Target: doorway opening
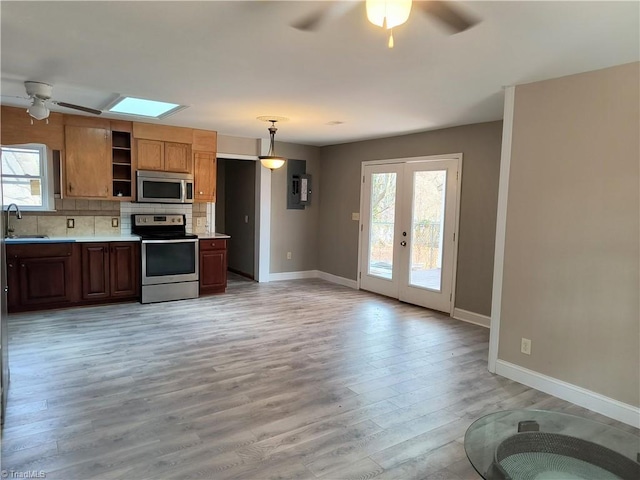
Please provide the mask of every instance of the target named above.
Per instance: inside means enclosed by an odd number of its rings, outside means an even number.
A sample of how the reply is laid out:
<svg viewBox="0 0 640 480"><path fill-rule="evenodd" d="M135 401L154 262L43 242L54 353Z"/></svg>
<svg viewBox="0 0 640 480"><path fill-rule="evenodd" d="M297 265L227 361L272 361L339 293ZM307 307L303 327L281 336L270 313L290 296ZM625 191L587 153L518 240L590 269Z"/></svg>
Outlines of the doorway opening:
<svg viewBox="0 0 640 480"><path fill-rule="evenodd" d="M215 205L215 214L216 230L230 235L233 241L229 242L227 256L228 270L233 273L254 280L256 276L255 254L256 242L256 170L257 162L252 160L217 158L217 201Z"/></svg>

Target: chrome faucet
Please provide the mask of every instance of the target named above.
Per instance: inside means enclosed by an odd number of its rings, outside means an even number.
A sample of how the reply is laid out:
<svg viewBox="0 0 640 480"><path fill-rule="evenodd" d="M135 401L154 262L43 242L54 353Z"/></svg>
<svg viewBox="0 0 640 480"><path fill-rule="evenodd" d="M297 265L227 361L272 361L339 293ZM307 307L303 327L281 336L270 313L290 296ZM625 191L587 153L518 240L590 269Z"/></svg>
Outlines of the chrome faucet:
<svg viewBox="0 0 640 480"><path fill-rule="evenodd" d="M9 225L10 215L10 211L12 207L15 207L16 213L16 217L18 220L22 219L22 215L20 210L18 206L14 203L8 205L6 211L5 234L5 238L9 236L10 234L14 232L14 229L10 228Z"/></svg>

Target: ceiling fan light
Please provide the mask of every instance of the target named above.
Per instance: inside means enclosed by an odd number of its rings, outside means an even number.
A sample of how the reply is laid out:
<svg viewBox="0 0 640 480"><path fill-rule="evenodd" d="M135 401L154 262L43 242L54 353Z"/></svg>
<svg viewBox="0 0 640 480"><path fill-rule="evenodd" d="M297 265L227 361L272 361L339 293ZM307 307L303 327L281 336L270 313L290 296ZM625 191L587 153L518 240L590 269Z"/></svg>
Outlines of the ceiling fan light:
<svg viewBox="0 0 640 480"><path fill-rule="evenodd" d="M38 98L34 98L30 107L27 109L27 113L32 117L37 120L43 120L48 118L50 111L46 106L43 100Z"/></svg>
<svg viewBox="0 0 640 480"><path fill-rule="evenodd" d="M366 6L367 18L372 24L390 29L405 23L408 19L410 14L412 4L412 0L366 0Z"/></svg>

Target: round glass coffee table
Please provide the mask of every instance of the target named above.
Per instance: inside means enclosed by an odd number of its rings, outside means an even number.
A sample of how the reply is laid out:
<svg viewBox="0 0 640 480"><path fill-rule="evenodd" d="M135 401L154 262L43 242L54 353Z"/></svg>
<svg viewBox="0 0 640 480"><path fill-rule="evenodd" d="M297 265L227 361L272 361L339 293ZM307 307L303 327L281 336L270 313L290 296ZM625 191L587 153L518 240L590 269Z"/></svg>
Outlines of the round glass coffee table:
<svg viewBox="0 0 640 480"><path fill-rule="evenodd" d="M471 464L484 479L492 480L640 480L640 437L617 428L577 416L556 412L536 410L512 410L493 413L476 420L467 430L464 441L465 450Z"/></svg>

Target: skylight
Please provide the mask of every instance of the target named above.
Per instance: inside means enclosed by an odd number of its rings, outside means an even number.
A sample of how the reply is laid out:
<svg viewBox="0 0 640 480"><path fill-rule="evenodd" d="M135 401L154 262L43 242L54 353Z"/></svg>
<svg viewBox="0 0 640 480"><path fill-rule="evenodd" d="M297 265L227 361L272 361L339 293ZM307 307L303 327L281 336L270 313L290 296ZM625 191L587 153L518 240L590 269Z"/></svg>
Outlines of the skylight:
<svg viewBox="0 0 640 480"><path fill-rule="evenodd" d="M131 115L155 118L163 118L180 110L187 107L177 104L143 99L132 97L120 97L108 110L109 112Z"/></svg>

